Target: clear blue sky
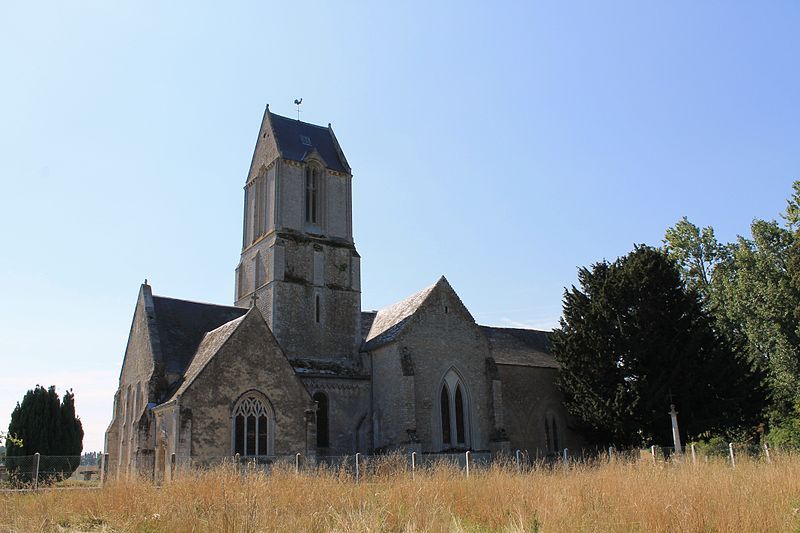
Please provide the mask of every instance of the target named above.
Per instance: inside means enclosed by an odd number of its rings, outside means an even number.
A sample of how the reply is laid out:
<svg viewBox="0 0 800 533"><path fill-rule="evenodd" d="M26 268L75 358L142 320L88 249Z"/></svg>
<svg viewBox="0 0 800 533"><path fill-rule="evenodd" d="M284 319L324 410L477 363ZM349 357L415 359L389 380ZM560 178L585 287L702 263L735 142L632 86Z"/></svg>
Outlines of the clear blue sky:
<svg viewBox="0 0 800 533"><path fill-rule="evenodd" d="M480 323L548 328L558 323L563 288L575 282L576 267L627 253L635 243L660 244L665 229L685 215L700 225L713 225L723 241L746 233L753 217L773 218L784 208L792 180L800 178L800 38L800 2L486 2L298 3L110 2L98 1L0 3L0 175L2 186L0 278L4 283L0 309L0 428L5 428L16 401L35 383L73 389L86 431L85 450L101 449L139 285L147 277L158 295L230 304L241 241L242 189L265 103L276 113L293 116L293 98L304 97L302 120L333 126L354 170L354 232L362 263L364 309L381 308L446 275Z"/></svg>

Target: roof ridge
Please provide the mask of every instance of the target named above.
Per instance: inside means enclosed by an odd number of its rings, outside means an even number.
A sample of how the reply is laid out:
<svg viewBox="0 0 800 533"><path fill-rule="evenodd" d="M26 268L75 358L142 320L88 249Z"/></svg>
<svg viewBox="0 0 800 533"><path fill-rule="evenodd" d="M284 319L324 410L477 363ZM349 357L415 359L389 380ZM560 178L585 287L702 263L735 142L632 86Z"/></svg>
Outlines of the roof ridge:
<svg viewBox="0 0 800 533"><path fill-rule="evenodd" d="M240 309L246 312L247 310L244 308L233 305L229 305L219 304L194 300L189 300L180 298L170 297L171 296L152 295L152 299L158 299L175 301L194 304L203 305L222 308L229 309Z"/></svg>
<svg viewBox="0 0 800 533"><path fill-rule="evenodd" d="M210 331L205 333L191 361L184 372L183 381L178 387L172 397L182 394L200 375L205 369L214 357L225 345L230 339L250 312L227 322ZM198 361L197 356L206 342L214 342L210 337L222 334L224 337L214 351L207 356L202 361ZM220 330L227 327L230 330L226 332L221 332ZM197 360L197 368L192 368ZM233 324L235 322L239 323Z"/></svg>
<svg viewBox="0 0 800 533"><path fill-rule="evenodd" d="M396 335L401 330L403 326L420 308L428 298L434 289L439 285L440 281L439 281L403 299L377 311L369 331L364 340L365 344L374 344L383 335Z"/></svg>
<svg viewBox="0 0 800 533"><path fill-rule="evenodd" d="M309 122L307 122L297 119L277 114L270 111L271 115L279 118L295 122L298 122L302 124L326 130L328 130L328 126L323 126Z"/></svg>
<svg viewBox="0 0 800 533"><path fill-rule="evenodd" d="M480 327L485 328L496 330L518 331L531 332L550 333L554 330L545 330L529 328L510 327L485 325L479 324Z"/></svg>

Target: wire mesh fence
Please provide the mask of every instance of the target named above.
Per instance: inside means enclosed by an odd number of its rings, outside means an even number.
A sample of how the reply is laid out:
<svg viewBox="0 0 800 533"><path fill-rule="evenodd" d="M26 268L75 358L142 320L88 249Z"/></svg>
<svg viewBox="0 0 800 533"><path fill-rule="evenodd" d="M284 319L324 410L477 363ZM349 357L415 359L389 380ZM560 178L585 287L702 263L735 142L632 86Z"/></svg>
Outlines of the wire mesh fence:
<svg viewBox="0 0 800 533"><path fill-rule="evenodd" d="M468 476L490 469L501 469L523 473L546 468L571 468L577 465L591 465L606 461L625 462L651 462L655 465L673 463L728 462L732 468L740 461L756 461L768 464L793 450L772 450L768 445L756 443L691 443L677 451L673 447L653 446L648 448L618 449L612 446L574 454L567 449L545 453L525 450L497 453L468 451L459 453L408 453L331 455L307 456L300 453L268 456L243 456L177 457L174 453L162 463L124 467L106 453L97 465L82 465L80 456L48 456L36 454L29 456L0 457L0 490L25 490L49 488L99 487L112 468L113 474L109 479L120 479L133 475L149 478L158 483L166 482L188 473L223 467L245 476L253 474L270 475L278 471L299 474L331 474L358 482L377 479L388 480L394 477L448 471L454 475Z"/></svg>
<svg viewBox="0 0 800 533"><path fill-rule="evenodd" d="M42 455L38 454L23 456L10 456L0 457L0 489L25 489L51 487L61 487L85 485L100 485L99 467L81 466L81 459L80 455L70 456L58 456Z"/></svg>

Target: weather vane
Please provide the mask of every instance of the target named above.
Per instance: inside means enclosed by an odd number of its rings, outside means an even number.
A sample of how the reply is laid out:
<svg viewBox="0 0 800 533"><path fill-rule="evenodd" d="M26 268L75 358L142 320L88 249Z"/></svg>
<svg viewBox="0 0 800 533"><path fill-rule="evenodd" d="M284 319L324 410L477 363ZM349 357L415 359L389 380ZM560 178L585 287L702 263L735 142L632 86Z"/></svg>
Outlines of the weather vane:
<svg viewBox="0 0 800 533"><path fill-rule="evenodd" d="M297 105L297 119L299 122L300 118L300 106L302 103L303 98L299 98L294 100L294 104Z"/></svg>

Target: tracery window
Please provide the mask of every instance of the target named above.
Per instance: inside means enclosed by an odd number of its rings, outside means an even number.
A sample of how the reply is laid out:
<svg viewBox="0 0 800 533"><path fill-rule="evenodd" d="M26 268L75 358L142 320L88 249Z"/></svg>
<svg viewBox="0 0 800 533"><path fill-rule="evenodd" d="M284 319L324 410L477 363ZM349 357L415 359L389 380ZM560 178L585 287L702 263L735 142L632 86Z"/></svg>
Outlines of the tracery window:
<svg viewBox="0 0 800 533"><path fill-rule="evenodd" d="M250 394L241 399L233 409L233 452L242 456L271 455L271 447L273 416L270 407L255 394Z"/></svg>
<svg viewBox="0 0 800 533"><path fill-rule="evenodd" d="M446 375L442 383L439 396L440 408L440 424L443 449L469 447L470 443L469 434L469 404L467 390L457 373L451 369Z"/></svg>

